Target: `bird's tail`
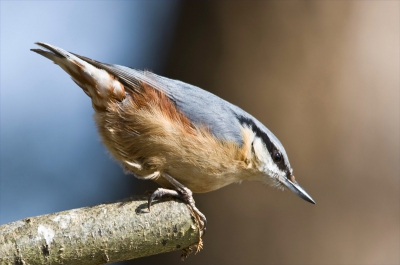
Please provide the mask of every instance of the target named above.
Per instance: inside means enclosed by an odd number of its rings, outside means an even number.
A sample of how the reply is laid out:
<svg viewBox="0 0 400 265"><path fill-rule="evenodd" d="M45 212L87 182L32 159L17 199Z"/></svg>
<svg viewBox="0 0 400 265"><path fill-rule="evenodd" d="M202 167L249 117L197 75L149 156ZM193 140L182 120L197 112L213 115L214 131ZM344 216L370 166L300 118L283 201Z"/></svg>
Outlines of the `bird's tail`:
<svg viewBox="0 0 400 265"><path fill-rule="evenodd" d="M30 49L33 51L51 60L69 74L75 83L80 86L83 90L92 100L93 107L98 111L105 110L110 99L121 100L125 98L125 88L123 84L111 74L105 70L97 68L92 64L80 58L81 56L74 54L52 45L40 42L35 43L49 51L38 49Z"/></svg>

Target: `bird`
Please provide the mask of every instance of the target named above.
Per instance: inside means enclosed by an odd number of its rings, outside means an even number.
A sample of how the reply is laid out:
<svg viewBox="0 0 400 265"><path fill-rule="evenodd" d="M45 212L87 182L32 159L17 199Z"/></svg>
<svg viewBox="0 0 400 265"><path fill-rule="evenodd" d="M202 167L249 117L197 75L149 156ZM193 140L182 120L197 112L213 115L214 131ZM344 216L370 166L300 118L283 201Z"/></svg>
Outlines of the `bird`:
<svg viewBox="0 0 400 265"><path fill-rule="evenodd" d="M314 200L297 182L284 147L275 135L264 125L251 115L240 108L203 89L180 81L167 78L145 70L139 70L114 64L102 63L43 42L35 42L43 49L30 49L49 59L62 68L72 79L91 99L96 124L103 143L115 159L121 164L125 171L140 179L154 181L161 186L149 196L148 203L149 210L154 199L167 195L180 198L188 205L197 220L201 234L206 233L206 216L198 210L193 199L193 193L204 193L214 191L230 184L245 181L258 181L280 189L287 188L308 202L315 204Z"/></svg>

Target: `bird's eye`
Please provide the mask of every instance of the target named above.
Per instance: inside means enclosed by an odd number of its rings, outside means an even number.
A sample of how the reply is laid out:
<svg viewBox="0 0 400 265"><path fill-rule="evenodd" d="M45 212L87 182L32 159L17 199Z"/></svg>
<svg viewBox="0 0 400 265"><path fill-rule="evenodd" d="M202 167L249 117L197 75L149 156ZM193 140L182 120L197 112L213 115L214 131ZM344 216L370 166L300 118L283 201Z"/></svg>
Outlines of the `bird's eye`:
<svg viewBox="0 0 400 265"><path fill-rule="evenodd" d="M281 153L278 151L274 151L272 156L275 163L279 163L282 162L283 158Z"/></svg>

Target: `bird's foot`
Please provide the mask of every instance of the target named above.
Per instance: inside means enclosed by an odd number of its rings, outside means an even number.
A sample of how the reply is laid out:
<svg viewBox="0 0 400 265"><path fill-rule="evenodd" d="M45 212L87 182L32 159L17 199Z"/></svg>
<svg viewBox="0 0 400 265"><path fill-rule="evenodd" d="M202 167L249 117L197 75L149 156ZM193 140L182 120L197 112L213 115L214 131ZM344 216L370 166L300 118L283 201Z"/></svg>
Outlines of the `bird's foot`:
<svg viewBox="0 0 400 265"><path fill-rule="evenodd" d="M200 231L200 236L204 236L206 229L206 225L207 221L205 215L199 211L197 207L195 206L195 202L193 198L192 193L188 188L184 187L183 193L180 189L179 191L168 189L163 188L159 188L153 192L150 196L148 200L148 206L149 212L151 209L151 205L153 200L157 198L160 198L165 196L169 196L181 199L183 201L187 204L199 227Z"/></svg>
<svg viewBox="0 0 400 265"><path fill-rule="evenodd" d="M165 196L170 196L178 198L182 200L187 204L196 223L199 229L199 235L200 233L199 242L195 245L196 253L201 250L203 244L201 237L205 234L207 221L205 215L199 211L195 205L195 202L192 195L192 191L183 185L168 174L165 173L161 175L170 182L176 189L176 190L167 189L163 188L159 188L151 194L148 200L148 208L150 212L152 202L155 198L159 198ZM187 249L185 249L183 255L182 253L182 258L184 258L194 251L194 246L192 246Z"/></svg>

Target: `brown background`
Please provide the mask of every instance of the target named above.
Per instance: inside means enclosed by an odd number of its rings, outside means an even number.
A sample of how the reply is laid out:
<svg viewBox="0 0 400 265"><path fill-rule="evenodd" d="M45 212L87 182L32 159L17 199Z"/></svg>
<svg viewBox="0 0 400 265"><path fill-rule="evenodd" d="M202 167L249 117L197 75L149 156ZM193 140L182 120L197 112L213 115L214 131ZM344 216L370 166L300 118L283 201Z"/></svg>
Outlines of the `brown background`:
<svg viewBox="0 0 400 265"><path fill-rule="evenodd" d="M399 264L399 1L262 1L256 2L238 1L234 2L220 1L216 2L183 2L176 34L163 75L200 86L241 107L256 117L277 135L286 148L297 179L316 201L316 206L306 203L289 192L280 192L255 182L232 185L212 193L195 195L197 205L207 217L209 222L203 251L185 261L186 264ZM181 263L176 252L133 261L132 264L151 263Z"/></svg>

